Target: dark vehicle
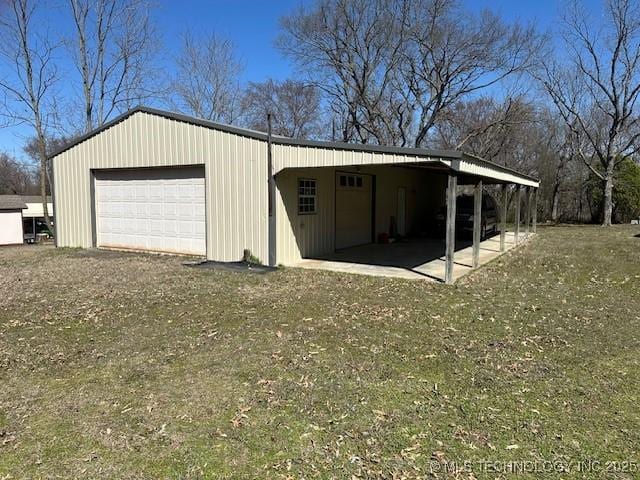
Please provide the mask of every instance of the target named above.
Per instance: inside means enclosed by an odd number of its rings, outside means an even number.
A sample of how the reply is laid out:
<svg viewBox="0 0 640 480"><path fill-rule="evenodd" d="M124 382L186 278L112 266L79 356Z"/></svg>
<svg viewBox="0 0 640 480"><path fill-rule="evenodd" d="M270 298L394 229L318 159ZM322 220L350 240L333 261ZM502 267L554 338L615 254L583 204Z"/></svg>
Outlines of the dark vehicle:
<svg viewBox="0 0 640 480"><path fill-rule="evenodd" d="M49 239L53 237L53 236L46 223L44 219L40 218L23 218L23 230L24 234L23 236L26 243L32 244L38 241L39 236L45 239Z"/></svg>
<svg viewBox="0 0 640 480"><path fill-rule="evenodd" d="M456 210L456 232L473 235L474 211L474 197L471 195L461 195L457 197ZM490 195L486 194L482 197L481 220L481 238L486 239L489 233L495 233L497 230L498 215L495 201ZM436 216L436 224L438 232L442 235L445 231L446 225L446 207L442 207L440 211Z"/></svg>

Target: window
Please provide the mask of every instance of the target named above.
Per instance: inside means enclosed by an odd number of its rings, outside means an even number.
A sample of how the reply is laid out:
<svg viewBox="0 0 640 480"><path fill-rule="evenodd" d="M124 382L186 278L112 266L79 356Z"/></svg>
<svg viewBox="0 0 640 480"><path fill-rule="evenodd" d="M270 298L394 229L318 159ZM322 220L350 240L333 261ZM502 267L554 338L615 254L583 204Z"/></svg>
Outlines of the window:
<svg viewBox="0 0 640 480"><path fill-rule="evenodd" d="M364 187L363 176L358 175L339 174L339 186L342 187L354 188L359 189Z"/></svg>
<svg viewBox="0 0 640 480"><path fill-rule="evenodd" d="M312 179L298 179L298 214L316 214L316 180Z"/></svg>

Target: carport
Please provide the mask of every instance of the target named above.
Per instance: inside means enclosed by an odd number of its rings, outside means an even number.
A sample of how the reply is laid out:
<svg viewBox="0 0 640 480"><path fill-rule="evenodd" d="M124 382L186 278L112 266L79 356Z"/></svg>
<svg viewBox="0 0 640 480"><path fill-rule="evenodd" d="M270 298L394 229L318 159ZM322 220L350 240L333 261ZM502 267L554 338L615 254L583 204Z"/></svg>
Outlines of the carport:
<svg viewBox="0 0 640 480"><path fill-rule="evenodd" d="M287 227L278 229L279 250L278 258L300 267L405 278L423 278L449 283L516 246L535 232L538 180L513 170L461 152L424 151L413 149L397 149L397 155L373 157L377 147L366 146L367 154L359 157L334 156L346 162L320 167L286 167L276 174L277 189L280 193ZM470 238L459 238L456 231L456 200L462 190L473 194L473 232ZM489 238L481 238L483 192L492 187L499 217L496 234ZM426 235L436 211L443 207L446 213L444 240ZM515 220L511 231L507 231L507 209L510 196L515 204ZM381 235L393 231L402 241L388 244L379 243ZM311 211L300 210L301 203L309 203L300 192L306 197L315 197ZM295 250L301 257L295 261L287 259L287 249ZM411 211L422 213L420 222L404 216ZM305 157L306 166L314 162L311 150ZM363 206L367 197L371 198L369 206ZM287 245L287 233L293 238ZM311 147L315 146L313 142L304 142ZM386 148L383 153L394 153Z"/></svg>

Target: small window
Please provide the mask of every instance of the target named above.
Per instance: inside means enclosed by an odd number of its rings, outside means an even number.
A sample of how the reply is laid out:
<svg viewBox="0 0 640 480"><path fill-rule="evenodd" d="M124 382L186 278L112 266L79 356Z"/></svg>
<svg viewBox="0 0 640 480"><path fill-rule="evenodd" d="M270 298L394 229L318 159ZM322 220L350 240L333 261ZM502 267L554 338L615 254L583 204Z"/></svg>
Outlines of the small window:
<svg viewBox="0 0 640 480"><path fill-rule="evenodd" d="M338 186L342 188L353 189L360 189L364 188L364 181L363 176L359 175L347 174L341 174L338 178Z"/></svg>
<svg viewBox="0 0 640 480"><path fill-rule="evenodd" d="M316 180L312 179L298 179L298 210L299 214L316 214Z"/></svg>

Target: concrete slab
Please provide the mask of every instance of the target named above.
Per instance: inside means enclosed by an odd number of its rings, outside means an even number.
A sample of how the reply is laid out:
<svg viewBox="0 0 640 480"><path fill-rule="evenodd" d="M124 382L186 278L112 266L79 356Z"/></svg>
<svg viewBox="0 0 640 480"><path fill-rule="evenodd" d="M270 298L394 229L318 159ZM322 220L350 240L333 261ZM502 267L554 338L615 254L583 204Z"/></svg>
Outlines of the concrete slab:
<svg viewBox="0 0 640 480"><path fill-rule="evenodd" d="M371 244L343 249L321 258L305 259L292 266L303 268L318 269L347 273L410 279L420 279L432 281L443 282L445 274L444 241L436 239L409 239L405 241L389 244ZM455 280L472 271L472 242L468 240L456 240L454 275ZM480 265L485 264L501 255L500 248L500 237L498 233L480 243ZM515 247L515 233L507 231L506 236L506 252ZM536 235L530 233L526 241ZM525 240L521 233L521 243Z"/></svg>

